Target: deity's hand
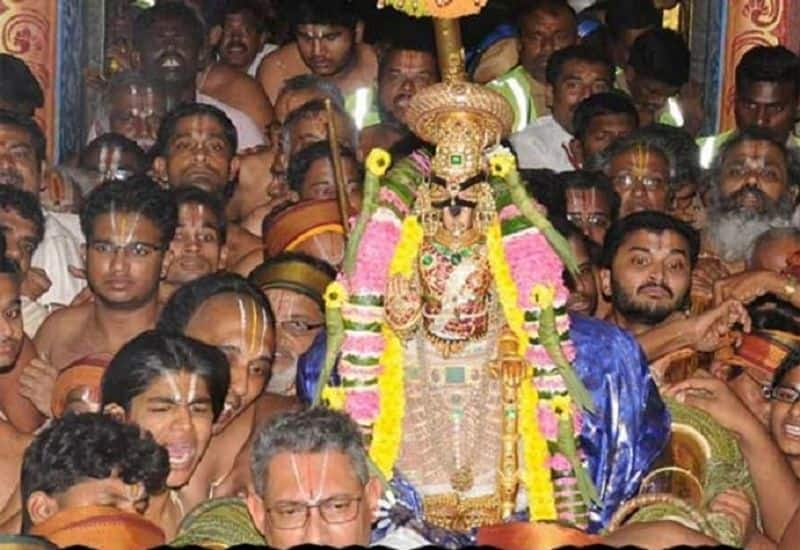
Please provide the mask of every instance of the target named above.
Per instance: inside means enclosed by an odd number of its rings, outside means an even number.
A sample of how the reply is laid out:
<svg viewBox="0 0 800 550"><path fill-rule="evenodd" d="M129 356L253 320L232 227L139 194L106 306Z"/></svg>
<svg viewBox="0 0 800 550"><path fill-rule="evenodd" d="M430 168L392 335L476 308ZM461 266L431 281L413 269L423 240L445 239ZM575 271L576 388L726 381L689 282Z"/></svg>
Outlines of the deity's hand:
<svg viewBox="0 0 800 550"><path fill-rule="evenodd" d="M58 372L58 369L51 363L47 357L44 356L32 359L29 364L25 366L19 381L20 386L19 391L21 395L29 400L36 408L40 413L47 417L52 417L52 397Z"/></svg>
<svg viewBox="0 0 800 550"><path fill-rule="evenodd" d="M34 301L43 295L51 286L51 281L43 269L35 267L31 267L26 274L21 286L20 294Z"/></svg>
<svg viewBox="0 0 800 550"><path fill-rule="evenodd" d="M745 545L757 531L755 520L756 515L753 503L746 493L738 489L729 489L719 494L710 502L709 507L711 512L726 514L733 519L743 535L742 540Z"/></svg>
<svg viewBox="0 0 800 550"><path fill-rule="evenodd" d="M750 331L751 321L747 311L740 301L729 300L716 307L690 319L694 345L694 349L705 352L712 352L731 344L738 338L739 332L737 328L738 324L745 333Z"/></svg>
<svg viewBox="0 0 800 550"><path fill-rule="evenodd" d="M417 282L415 277L408 278L400 274L396 274L389 279L385 300L385 306L387 321L394 330L401 332L406 331L414 327L419 319L422 307L421 298Z"/></svg>

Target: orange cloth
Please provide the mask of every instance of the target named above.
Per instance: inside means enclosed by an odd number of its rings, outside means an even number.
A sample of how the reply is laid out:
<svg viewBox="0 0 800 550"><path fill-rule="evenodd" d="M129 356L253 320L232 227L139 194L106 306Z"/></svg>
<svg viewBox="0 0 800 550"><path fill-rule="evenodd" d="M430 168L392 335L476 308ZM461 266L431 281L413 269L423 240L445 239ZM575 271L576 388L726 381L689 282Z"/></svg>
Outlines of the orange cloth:
<svg viewBox="0 0 800 550"><path fill-rule="evenodd" d="M577 529L552 523L539 523L518 522L480 528L477 534L477 544L491 546L504 550L549 550L569 545L579 547L602 543L602 537L595 535L591 535Z"/></svg>
<svg viewBox="0 0 800 550"><path fill-rule="evenodd" d="M165 535L160 528L140 515L121 511L116 508L104 506L88 506L63 510L39 525L34 526L31 530L31 534L44 537L60 547L75 545L81 545L104 550L137 550L150 548L165 544Z"/></svg>
<svg viewBox="0 0 800 550"><path fill-rule="evenodd" d="M74 362L61 371L56 379L51 406L54 417L58 418L64 414L69 394L72 390L80 386L88 386L96 395L99 404L100 383L105 370L111 360L111 356L107 354L97 354L84 357Z"/></svg>
<svg viewBox="0 0 800 550"><path fill-rule="evenodd" d="M762 330L743 335L739 346L735 350L732 357L725 359L729 364L745 368L756 369L771 377L789 353L800 346L800 337L789 333L773 330Z"/></svg>
<svg viewBox="0 0 800 550"><path fill-rule="evenodd" d="M310 200L300 202L282 211L273 218L267 217L262 232L262 239L265 251L265 260L285 251L290 251L297 247L302 241L320 233L335 232L344 235L344 231L337 200Z"/></svg>

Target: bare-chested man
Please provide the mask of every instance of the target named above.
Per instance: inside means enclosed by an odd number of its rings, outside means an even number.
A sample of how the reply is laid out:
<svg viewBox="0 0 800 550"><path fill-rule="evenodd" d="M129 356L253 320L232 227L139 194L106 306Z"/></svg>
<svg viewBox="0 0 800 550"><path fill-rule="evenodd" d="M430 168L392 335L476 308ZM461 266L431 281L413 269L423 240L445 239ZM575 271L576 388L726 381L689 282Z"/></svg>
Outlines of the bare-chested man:
<svg viewBox="0 0 800 550"><path fill-rule="evenodd" d="M239 168L239 158L236 154L238 141L235 127L225 113L212 106L200 103L189 103L181 106L171 112L162 123L154 150L156 156L152 165L157 178L172 188L196 186L221 198L226 188L236 178ZM260 240L254 235L232 224L228 228L228 260L231 265L248 253L261 246Z"/></svg>
<svg viewBox="0 0 800 550"><path fill-rule="evenodd" d="M198 503L212 497L229 496L243 493L250 479L249 465L249 443L256 426L277 412L296 406L296 401L284 397L262 393L271 374L275 353L275 321L267 299L256 287L239 276L231 274L211 274L180 287L165 305L158 323L159 330L184 334L218 348L224 352L230 364L230 384L223 411L214 424L211 442L205 455L181 494L185 503Z"/></svg>
<svg viewBox="0 0 800 550"><path fill-rule="evenodd" d="M312 74L325 78L338 86L344 95L347 108L360 128L370 123L369 119L372 102L373 89L377 80L377 57L371 46L362 43L364 27L351 3L345 0L300 0L293 3L294 18L291 23L294 41L269 54L261 64L257 77L270 100L275 104L285 81L297 75Z"/></svg>
<svg viewBox="0 0 800 550"><path fill-rule="evenodd" d="M35 342L40 354L50 358L55 368L59 370L76 360L90 354L105 353L114 354L127 342L140 333L154 326L158 313L158 291L160 278L167 272L172 254L167 248L175 233L177 218L175 202L171 194L146 177L136 176L124 181L108 182L95 189L89 196L82 212L81 223L87 243L85 254L86 276L95 298L83 304L58 310L46 320L36 335Z"/></svg>

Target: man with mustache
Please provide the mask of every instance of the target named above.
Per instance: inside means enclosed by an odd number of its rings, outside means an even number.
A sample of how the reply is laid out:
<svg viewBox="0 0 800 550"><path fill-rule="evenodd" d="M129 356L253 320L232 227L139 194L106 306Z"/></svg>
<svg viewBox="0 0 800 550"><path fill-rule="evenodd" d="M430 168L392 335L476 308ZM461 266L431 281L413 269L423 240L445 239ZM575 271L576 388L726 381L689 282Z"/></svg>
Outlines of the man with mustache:
<svg viewBox="0 0 800 550"><path fill-rule="evenodd" d="M222 25L220 42L218 49L220 59L229 65L255 78L260 64L266 55L278 47L273 44L267 44L267 23L258 0L228 0L223 7L220 15Z"/></svg>
<svg viewBox="0 0 800 550"><path fill-rule="evenodd" d="M193 186L215 195L221 200L226 190L237 177L240 161L236 154L238 142L236 129L225 113L213 106L201 103L188 103L177 108L167 116L160 127L154 151L156 155L153 162L153 167L156 177L170 187L175 188ZM231 223L227 229L228 260L232 266L239 259L260 246L259 238Z"/></svg>
<svg viewBox="0 0 800 550"><path fill-rule="evenodd" d="M570 144L573 139L573 115L579 103L593 94L610 91L613 83L613 67L602 53L586 46L577 45L565 48L552 54L547 63L547 96L552 106L552 114L540 117L523 131L513 135L510 139L518 156L520 168L537 169L545 168L558 172L573 170L579 162L571 156Z"/></svg>
<svg viewBox="0 0 800 550"><path fill-rule="evenodd" d="M372 110L373 88L376 82L378 65L376 54L372 47L363 43L364 25L351 2L344 0L296 0L290 8L291 30L295 40L268 55L261 64L257 77L271 102L275 103L285 81L295 76L310 73L325 78L338 86L344 95L347 110L355 120L357 127L361 128L375 121L376 115Z"/></svg>
<svg viewBox="0 0 800 550"><path fill-rule="evenodd" d="M730 342L733 327L740 324L745 331L749 330L749 316L740 302L731 299L699 316L691 317L686 314L692 272L699 253L699 235L691 226L664 213L645 211L630 215L615 222L606 234L601 261L600 279L603 293L611 298L612 310L607 319L636 336L651 364L669 353L686 348L696 351L713 351ZM663 373L653 372L654 378L660 383Z"/></svg>
<svg viewBox="0 0 800 550"><path fill-rule="evenodd" d="M134 22L134 42L133 65L142 72L145 77L155 80L160 86L165 96L167 112L182 103L195 101L212 105L223 111L232 120L238 135L238 144L241 150L265 144L262 131L250 116L217 97L201 93L210 71L201 72L206 62L205 26L193 9L180 2L165 2L143 11ZM236 84L231 81L228 86L232 87Z"/></svg>

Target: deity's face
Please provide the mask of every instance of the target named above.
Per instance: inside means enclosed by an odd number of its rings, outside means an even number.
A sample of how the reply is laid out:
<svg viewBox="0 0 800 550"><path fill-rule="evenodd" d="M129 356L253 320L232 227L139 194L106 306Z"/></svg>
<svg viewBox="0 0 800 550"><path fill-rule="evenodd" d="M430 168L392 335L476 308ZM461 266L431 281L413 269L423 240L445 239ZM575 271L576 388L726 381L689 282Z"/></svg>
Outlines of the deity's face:
<svg viewBox="0 0 800 550"><path fill-rule="evenodd" d="M201 67L203 52L203 45L185 22L175 17L163 17L152 23L142 43L149 46L142 51L135 52L138 59L138 63L144 75L168 86L184 86L195 78Z"/></svg>
<svg viewBox="0 0 800 550"><path fill-rule="evenodd" d="M568 311L580 313L588 316L592 316L597 308L598 296L595 275L595 269L589 257L589 254L583 239L571 236L568 240L578 266L578 272L577 276L573 278L574 282L574 289L570 289L571 291L566 306Z"/></svg>
<svg viewBox="0 0 800 550"><path fill-rule="evenodd" d="M168 142L163 156L157 157L154 162L154 168L161 178L167 181L171 187L195 186L212 193L221 193L226 184L234 177L238 169L239 161L227 138L222 124L215 116L201 114L182 117L177 123Z"/></svg>
<svg viewBox="0 0 800 550"><path fill-rule="evenodd" d="M767 141L745 140L728 151L722 161L719 178L719 189L723 212L736 211L753 215L763 214L775 209L788 191L789 176L786 155L777 145Z"/></svg>
<svg viewBox="0 0 800 550"><path fill-rule="evenodd" d="M582 230L582 232L594 242L602 246L605 235L612 221L611 206L605 194L595 188L586 189L578 188L570 188L565 191L566 201L567 219Z"/></svg>
<svg viewBox="0 0 800 550"><path fill-rule="evenodd" d="M317 158L310 164L302 180L299 192L300 200L315 200L336 199L338 195L334 169L332 161L329 157ZM350 206L356 210L360 209L362 199L359 165L354 157L341 155L341 160L344 180L347 184L347 193Z"/></svg>
<svg viewBox="0 0 800 550"><path fill-rule="evenodd" d="M173 254L173 260L167 271L166 281L172 284L180 285L194 280L204 275L215 272L223 267L227 253L227 249L221 239L218 227L219 221L213 211L202 204L194 203L184 203L178 207L178 224L176 229L175 236L170 244L170 249Z"/></svg>
<svg viewBox="0 0 800 550"><path fill-rule="evenodd" d="M734 109L737 127L742 128L754 126L762 128L769 131L774 139L782 143L786 142L795 124L798 98L797 90L793 82L779 82L758 81L754 82L744 82L740 89L736 90Z"/></svg>
<svg viewBox="0 0 800 550"><path fill-rule="evenodd" d="M629 134L636 129L636 121L630 114L602 114L591 118L583 137L580 143L583 159L587 159L605 149L614 141Z"/></svg>
<svg viewBox="0 0 800 550"><path fill-rule="evenodd" d="M168 267L172 256L171 252L163 250L161 231L152 221L136 212L112 212L97 216L94 221L91 236L86 246L86 265L88 284L97 298L108 307L119 309L136 309L156 298L160 277Z"/></svg>
<svg viewBox="0 0 800 550"><path fill-rule="evenodd" d="M566 130L571 134L574 130L572 121L575 109L579 103L591 95L609 91L613 84L613 76L610 66L603 63L591 62L578 59L568 60L564 65L552 89L552 106L553 118Z"/></svg>
<svg viewBox="0 0 800 550"><path fill-rule="evenodd" d="M110 99L109 112L109 123L110 131L124 136L136 142L144 151L148 151L155 142L159 126L166 112L166 102L164 94L149 86L132 85L116 90Z"/></svg>
<svg viewBox="0 0 800 550"><path fill-rule="evenodd" d="M226 15L223 25L221 42L219 47L220 57L228 64L241 70L247 70L263 46L265 35L259 32L255 14L246 10L239 13L230 14Z"/></svg>
<svg viewBox="0 0 800 550"><path fill-rule="evenodd" d="M414 50L392 50L382 62L379 78L379 99L382 110L387 113L397 122L406 125L406 112L411 99L417 92L433 84L438 81L438 73L436 57L432 53Z"/></svg>
<svg viewBox="0 0 800 550"><path fill-rule="evenodd" d="M273 368L273 376L270 380L268 390L272 392L286 394L294 387L295 383L296 366L298 358L310 348L315 338L323 328L325 322L324 315L319 306L314 300L300 293L284 289L270 289L265 291L275 316L276 324L276 347L275 362Z"/></svg>
<svg viewBox="0 0 800 550"><path fill-rule="evenodd" d="M280 452L271 458L264 473L265 487L262 495L249 495L247 504L256 525L264 535L269 546L280 549L288 548L302 544L315 544L340 548L355 545L365 546L369 544L372 523L376 514L380 492L380 484L377 479L370 479L365 485L359 478L347 453L333 450L314 453L300 453ZM313 508L305 507L319 504Z"/></svg>
<svg viewBox="0 0 800 550"><path fill-rule="evenodd" d="M170 471L166 485L171 488L183 487L188 482L203 456L210 441L213 421L213 413L210 394L206 381L194 373L179 371L165 373L151 382L144 391L132 399L127 420L132 423L151 433L155 441L166 449L169 455Z"/></svg>
<svg viewBox="0 0 800 550"><path fill-rule="evenodd" d="M5 239L6 245L6 256L16 261L19 265L23 276L30 268L33 254L38 244L36 226L32 220L25 218L12 208L0 208L0 231Z"/></svg>
<svg viewBox="0 0 800 550"><path fill-rule="evenodd" d="M24 129L12 124L0 124L0 185L10 185L20 188L38 195L40 191L42 168L42 164L37 158L34 143L30 134Z"/></svg>
<svg viewBox="0 0 800 550"><path fill-rule="evenodd" d="M691 269L689 244L683 236L672 230L657 232L639 229L625 237L612 261L611 269L602 269L601 274L604 294L611 297L615 311L634 323L656 325L683 306L687 298L691 281Z"/></svg>
<svg viewBox="0 0 800 550"><path fill-rule="evenodd" d="M783 453L792 461L800 457L800 407L797 402L790 404L781 399L773 398L771 402L770 430L775 441ZM800 388L800 369L794 368L785 375L778 387L777 391L782 394L791 392L781 392L781 388L796 391Z"/></svg>
<svg viewBox="0 0 800 550"><path fill-rule="evenodd" d="M781 273L787 269L788 261L791 257L800 251L800 235L786 235L761 241L755 246L751 255L749 263L749 269L754 270L759 270L763 269Z"/></svg>
<svg viewBox="0 0 800 550"><path fill-rule="evenodd" d="M227 357L230 367L230 384L223 411L214 426L214 433L220 433L235 418L252 404L262 393L271 373L275 351L275 333L267 312L248 296L231 293L223 293L211 297L198 307L184 330L185 335L219 348Z"/></svg>
<svg viewBox="0 0 800 550"><path fill-rule="evenodd" d="M24 339L22 314L21 309L19 281L13 274L0 274L0 373L9 371L14 367L22 349Z"/></svg>
<svg viewBox="0 0 800 550"><path fill-rule="evenodd" d="M623 217L629 214L645 210L653 210L665 212L667 208L670 176L670 168L668 159L659 151L645 146L638 146L622 152L613 157L610 162L607 173L621 199L619 216Z"/></svg>
<svg viewBox="0 0 800 550"><path fill-rule="evenodd" d="M520 34L520 62L531 75L538 81L542 83L546 82L545 73L547 61L553 52L575 44L578 39L575 17L568 9L564 8L552 13L548 10L540 9L533 10L519 20Z"/></svg>
<svg viewBox="0 0 800 550"><path fill-rule="evenodd" d="M356 44L360 41L359 27L354 28L338 25L310 24L297 25L295 32L296 43L301 57L306 65L314 74L324 77L331 77L340 73L351 65L354 60Z"/></svg>

